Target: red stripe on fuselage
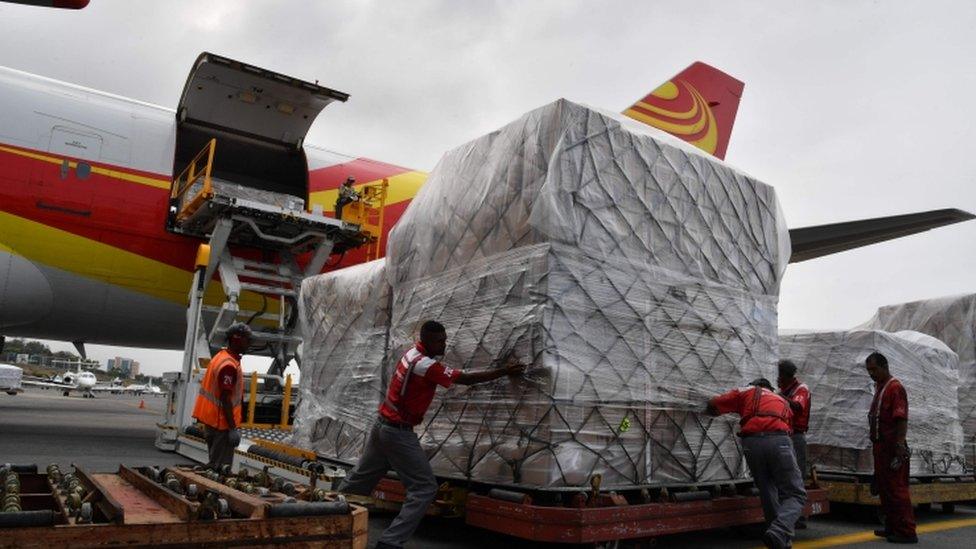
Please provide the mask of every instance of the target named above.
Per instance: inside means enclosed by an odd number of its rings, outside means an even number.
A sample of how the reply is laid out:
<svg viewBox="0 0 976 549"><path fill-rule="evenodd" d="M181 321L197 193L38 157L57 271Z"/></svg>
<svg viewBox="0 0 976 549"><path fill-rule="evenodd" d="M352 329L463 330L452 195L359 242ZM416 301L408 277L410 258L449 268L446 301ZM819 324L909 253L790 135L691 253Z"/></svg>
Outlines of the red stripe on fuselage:
<svg viewBox="0 0 976 549"><path fill-rule="evenodd" d="M61 178L61 165L5 151L0 151L3 166L0 181L5 180L0 191L0 210L186 270L191 270L198 241L170 233L165 230L169 190L92 172L85 180L78 178L76 169L70 169L66 177ZM168 181L167 176L69 158L73 161L87 162L94 167L155 179L164 184ZM44 152L18 148L25 152L57 158L65 157Z"/></svg>
<svg viewBox="0 0 976 549"><path fill-rule="evenodd" d="M358 158L351 161L327 167L317 169L309 171L309 193L334 189L338 188L349 176L353 176L358 183L363 183L380 180L413 171L409 169L394 165L363 158Z"/></svg>

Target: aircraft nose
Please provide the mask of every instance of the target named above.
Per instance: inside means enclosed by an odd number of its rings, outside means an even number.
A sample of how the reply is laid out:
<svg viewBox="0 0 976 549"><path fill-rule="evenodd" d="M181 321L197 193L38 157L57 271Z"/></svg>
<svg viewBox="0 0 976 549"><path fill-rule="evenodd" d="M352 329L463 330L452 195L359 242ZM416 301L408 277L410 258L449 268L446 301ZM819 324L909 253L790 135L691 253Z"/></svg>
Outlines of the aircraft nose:
<svg viewBox="0 0 976 549"><path fill-rule="evenodd" d="M4 328L29 324L40 320L50 313L53 305L53 294L49 282L43 273L29 261L0 245L0 334Z"/></svg>

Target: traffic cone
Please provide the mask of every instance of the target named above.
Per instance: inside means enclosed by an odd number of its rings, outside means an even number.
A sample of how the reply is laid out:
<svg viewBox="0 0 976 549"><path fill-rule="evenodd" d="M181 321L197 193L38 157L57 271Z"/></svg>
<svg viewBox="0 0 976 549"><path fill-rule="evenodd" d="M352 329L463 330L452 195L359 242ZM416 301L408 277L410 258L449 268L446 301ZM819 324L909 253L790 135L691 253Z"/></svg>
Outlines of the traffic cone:
<svg viewBox="0 0 976 549"><path fill-rule="evenodd" d="M141 401L140 399L139 409L145 409L145 403L143 398Z"/></svg>

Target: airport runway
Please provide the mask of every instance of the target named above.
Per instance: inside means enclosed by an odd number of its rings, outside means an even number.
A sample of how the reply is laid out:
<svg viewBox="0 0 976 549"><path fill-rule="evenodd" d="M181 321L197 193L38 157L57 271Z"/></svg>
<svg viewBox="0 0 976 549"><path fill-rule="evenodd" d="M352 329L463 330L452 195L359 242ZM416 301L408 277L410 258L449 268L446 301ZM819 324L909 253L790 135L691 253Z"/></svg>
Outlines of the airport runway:
<svg viewBox="0 0 976 549"><path fill-rule="evenodd" d="M0 462L23 463L35 462L42 467L57 461L63 466L74 463L96 471L114 471L120 463L134 465L187 463L181 456L156 450L153 444L155 433L154 426L164 402L164 398L112 395L101 395L95 399L64 397L52 390L30 389L17 396L0 395ZM408 547L412 549L494 548L519 549L533 547L567 547L554 545L542 546L468 527L459 520L431 519L425 521ZM875 525L862 513L841 510L831 515L813 520L808 530L800 531L794 547L880 547L888 545L871 534ZM919 514L921 547L944 548L972 547L976 531L976 507L958 506L955 515L944 515L937 510ZM761 546L757 539L738 529L659 538L654 546L660 548L750 548ZM392 519L392 515L375 513L370 519L370 539L375 540ZM147 408L139 409L140 400L144 400Z"/></svg>

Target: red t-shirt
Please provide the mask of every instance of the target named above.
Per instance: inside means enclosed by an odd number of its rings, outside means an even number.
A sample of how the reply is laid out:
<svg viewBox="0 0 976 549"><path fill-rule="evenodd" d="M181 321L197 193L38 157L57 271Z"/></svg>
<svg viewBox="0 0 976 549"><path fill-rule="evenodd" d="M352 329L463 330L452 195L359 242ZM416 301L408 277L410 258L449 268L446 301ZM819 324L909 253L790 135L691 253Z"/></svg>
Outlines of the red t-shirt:
<svg viewBox="0 0 976 549"><path fill-rule="evenodd" d="M896 437L896 419L908 419L908 405L907 394L902 384L896 379L891 377L884 383L876 383L876 391L869 412L870 438L872 442L882 442L894 444Z"/></svg>
<svg viewBox="0 0 976 549"><path fill-rule="evenodd" d="M438 385L447 388L461 375L461 371L450 368L426 355L422 345L418 342L416 346L407 351L398 363L388 388L386 398L380 405L379 412L381 416L392 422L413 425L420 424L434 396Z"/></svg>
<svg viewBox="0 0 976 549"><path fill-rule="evenodd" d="M795 433L805 433L808 429L811 404L811 394L807 386L795 379L791 385L781 392L781 396L796 405L791 408L792 413L792 431Z"/></svg>
<svg viewBox="0 0 976 549"><path fill-rule="evenodd" d="M710 404L719 414L736 413L741 416L740 425L740 434L745 435L779 431L790 434L791 411L786 400L772 391L759 387L747 387L739 389L735 389L711 399ZM760 391L757 399L756 391Z"/></svg>

